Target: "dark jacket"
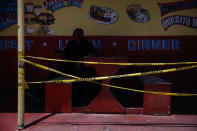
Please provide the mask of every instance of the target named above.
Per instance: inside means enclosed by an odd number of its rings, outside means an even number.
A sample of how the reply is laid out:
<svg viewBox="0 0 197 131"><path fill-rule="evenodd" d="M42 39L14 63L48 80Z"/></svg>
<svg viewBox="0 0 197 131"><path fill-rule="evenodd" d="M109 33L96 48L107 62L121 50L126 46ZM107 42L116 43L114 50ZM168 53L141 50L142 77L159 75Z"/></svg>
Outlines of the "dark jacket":
<svg viewBox="0 0 197 131"><path fill-rule="evenodd" d="M64 48L65 59L74 60L80 60L85 56L95 56L96 54L96 52L94 48L93 47L92 43L91 43L86 40L84 40L79 43L75 42L75 40L71 40L67 45L65 49Z"/></svg>
<svg viewBox="0 0 197 131"><path fill-rule="evenodd" d="M83 40L79 43L78 44L75 40L71 40L67 45L65 49L64 50L65 59L69 60L78 61L83 61L84 56L96 56L96 51L93 47L92 43L88 42L87 40ZM84 66L84 64L80 64L80 67L78 63L78 66L77 63L66 63L64 67L65 67L64 70L65 73L71 74L79 76L83 77L82 76L81 74L85 74L80 72L85 72L83 71L87 69Z"/></svg>

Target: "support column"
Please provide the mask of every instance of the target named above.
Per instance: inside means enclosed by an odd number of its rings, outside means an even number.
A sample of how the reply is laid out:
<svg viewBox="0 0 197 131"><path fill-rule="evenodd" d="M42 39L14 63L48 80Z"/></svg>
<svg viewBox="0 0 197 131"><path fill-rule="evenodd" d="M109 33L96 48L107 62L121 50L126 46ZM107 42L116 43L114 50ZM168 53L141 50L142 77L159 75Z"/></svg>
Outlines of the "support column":
<svg viewBox="0 0 197 131"><path fill-rule="evenodd" d="M19 59L24 58L24 0L17 0L18 19L18 129L23 129L24 127L24 119L25 103L25 91L24 86L25 88L24 68L24 62L23 62Z"/></svg>

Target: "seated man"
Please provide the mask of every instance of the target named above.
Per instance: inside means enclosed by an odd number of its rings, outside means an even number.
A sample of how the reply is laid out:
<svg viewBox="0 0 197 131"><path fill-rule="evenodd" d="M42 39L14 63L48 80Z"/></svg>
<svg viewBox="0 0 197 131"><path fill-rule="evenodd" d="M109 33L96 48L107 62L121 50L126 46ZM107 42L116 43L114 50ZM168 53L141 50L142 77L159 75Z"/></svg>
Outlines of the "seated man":
<svg viewBox="0 0 197 131"><path fill-rule="evenodd" d="M60 57L62 57L67 60L79 61L83 61L85 56L96 56L96 51L93 47L92 43L91 43L87 40L84 37L84 31L80 28L76 28L78 29L75 29L72 36L72 40L67 44L65 49L63 50L65 51L57 50L54 52L57 54L62 56ZM65 73L78 76L80 77L80 76L82 77L80 72L84 69L85 69L84 64L77 63L73 63L67 62L69 63L60 63L60 65L57 70L58 70ZM58 77L59 75L55 73L51 73L49 77L49 79L53 79Z"/></svg>
<svg viewBox="0 0 197 131"><path fill-rule="evenodd" d="M93 47L92 43L91 43L87 40L84 37L84 31L80 28L76 28L78 29L75 29L72 36L73 38L66 46L66 47L63 52L62 56L67 60L79 61L83 61L85 56L95 56L97 55L96 51ZM95 97L97 93L100 89L100 85L98 85L88 82L78 82L72 84L72 105L75 106L87 106L90 101ZM98 76L95 70L92 68L85 67L83 63L73 63L67 62L69 63L59 63L61 64L58 70L67 74L70 74L79 77L93 77ZM57 75L52 77L54 79L72 79L69 77L63 76L57 77Z"/></svg>
<svg viewBox="0 0 197 131"><path fill-rule="evenodd" d="M72 40L69 42L64 50L64 55L66 60L67 59L75 61L83 61L85 56L96 56L96 51L93 47L92 43L88 42L89 41L84 38L84 31L80 28L78 28L74 30L73 35L73 40ZM76 75L80 75L80 69L81 71L84 67L84 64L74 63L67 63L67 66L65 72L71 74Z"/></svg>

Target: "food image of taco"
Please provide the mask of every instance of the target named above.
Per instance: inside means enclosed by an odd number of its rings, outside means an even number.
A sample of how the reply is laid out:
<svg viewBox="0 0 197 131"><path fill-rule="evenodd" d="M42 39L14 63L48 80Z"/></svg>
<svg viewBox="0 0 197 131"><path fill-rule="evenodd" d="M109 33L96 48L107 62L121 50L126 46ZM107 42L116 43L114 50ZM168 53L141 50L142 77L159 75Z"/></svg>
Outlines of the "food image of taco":
<svg viewBox="0 0 197 131"><path fill-rule="evenodd" d="M129 5L126 10L127 13L130 18L136 22L142 23L146 23L150 21L151 19L150 12L147 10L143 8L138 4L133 5L135 4L131 5Z"/></svg>
<svg viewBox="0 0 197 131"><path fill-rule="evenodd" d="M90 7L89 14L88 13L89 17L90 18L95 21L96 21L101 24L113 24L117 22L118 20L118 16L117 12L113 9L104 7L94 6L94 5Z"/></svg>

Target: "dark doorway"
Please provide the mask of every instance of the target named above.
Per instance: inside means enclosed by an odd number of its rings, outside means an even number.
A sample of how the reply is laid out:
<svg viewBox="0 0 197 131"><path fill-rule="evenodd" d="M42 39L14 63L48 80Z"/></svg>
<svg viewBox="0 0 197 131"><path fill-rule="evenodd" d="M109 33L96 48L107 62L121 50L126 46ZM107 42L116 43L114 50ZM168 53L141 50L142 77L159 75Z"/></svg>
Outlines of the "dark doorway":
<svg viewBox="0 0 197 131"><path fill-rule="evenodd" d="M113 88L111 88L111 91L119 102L123 107L143 107L143 93L133 92L128 90L124 90ZM115 79L111 80L110 84L113 85L122 87L135 89L142 90L143 90L143 81L138 77L126 77L128 78L123 78ZM116 73L116 75L127 74L136 72L131 68L120 68Z"/></svg>
<svg viewBox="0 0 197 131"><path fill-rule="evenodd" d="M182 71L174 73L176 74L173 83L172 88L172 92L184 93L197 94L197 69L189 69L191 70ZM172 96L171 99L171 113L174 114L197 114L197 106L196 102L197 100L197 96Z"/></svg>
<svg viewBox="0 0 197 131"><path fill-rule="evenodd" d="M90 82L76 82L78 83L73 83L72 86L72 106L75 107L81 107L88 106L90 103L97 95L99 93L101 89L101 85ZM79 76L83 78L95 77L98 76L98 75L95 70L94 68L86 67L84 67L81 71L80 73L79 71Z"/></svg>

